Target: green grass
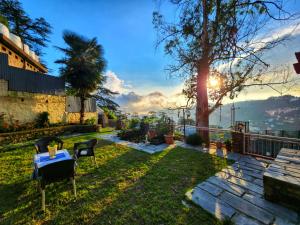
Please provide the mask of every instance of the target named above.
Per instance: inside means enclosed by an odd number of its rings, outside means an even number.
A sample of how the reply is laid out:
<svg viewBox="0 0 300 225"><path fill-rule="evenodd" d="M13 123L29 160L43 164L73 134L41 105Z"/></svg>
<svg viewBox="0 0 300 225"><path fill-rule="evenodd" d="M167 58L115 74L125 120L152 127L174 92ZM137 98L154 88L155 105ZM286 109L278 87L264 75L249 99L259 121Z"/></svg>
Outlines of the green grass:
<svg viewBox="0 0 300 225"><path fill-rule="evenodd" d="M189 207L182 203L185 198L186 191L192 188L198 183L206 179L227 165L226 160L206 154L178 147L152 155L123 146L100 140L96 152L98 168L95 167L89 158L80 159L76 177L78 197L74 198L70 182L63 182L52 184L46 187L46 212L42 213L40 209L41 196L37 189L37 182L31 180L32 166L32 159L35 152L33 146L25 147L10 151L0 152L0 224L106 224L142 225L147 224L167 225L186 224L190 225L197 224L223 224L214 217L199 207L189 203ZM94 134L80 136L64 139L66 149L71 149L74 142L80 141L92 138Z"/></svg>

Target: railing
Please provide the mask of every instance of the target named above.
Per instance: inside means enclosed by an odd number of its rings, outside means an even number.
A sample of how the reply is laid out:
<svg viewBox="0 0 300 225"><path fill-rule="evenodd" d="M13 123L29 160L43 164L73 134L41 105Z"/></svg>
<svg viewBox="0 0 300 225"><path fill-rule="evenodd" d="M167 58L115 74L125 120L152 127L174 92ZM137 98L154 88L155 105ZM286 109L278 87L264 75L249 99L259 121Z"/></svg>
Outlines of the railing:
<svg viewBox="0 0 300 225"><path fill-rule="evenodd" d="M286 148L300 150L300 139L292 138L280 137L268 135L262 135L258 134L246 133L244 136L245 145L245 149L244 153L246 154L257 155L266 157L275 158L281 149L282 148Z"/></svg>
<svg viewBox="0 0 300 225"><path fill-rule="evenodd" d="M223 142L228 139L232 141L233 150L243 154L247 154L257 156L269 158L275 158L281 149L282 148L286 148L300 150L300 139L274 136L250 133L246 133L238 132L233 130L225 129L213 128L190 126L185 126L186 134L187 135L194 133L198 130L205 132L205 131L209 132L210 143L217 142ZM184 127L180 125L175 128L178 131L183 132Z"/></svg>

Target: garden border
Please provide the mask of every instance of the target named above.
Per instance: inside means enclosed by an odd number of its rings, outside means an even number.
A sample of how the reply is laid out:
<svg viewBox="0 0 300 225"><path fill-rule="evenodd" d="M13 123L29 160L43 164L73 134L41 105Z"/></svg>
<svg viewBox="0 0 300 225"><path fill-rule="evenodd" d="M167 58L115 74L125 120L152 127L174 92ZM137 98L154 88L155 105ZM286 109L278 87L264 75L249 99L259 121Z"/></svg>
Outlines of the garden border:
<svg viewBox="0 0 300 225"><path fill-rule="evenodd" d="M10 144L22 142L31 140L44 136L60 135L64 134L77 133L83 133L98 132L101 126L97 125L68 125L66 126L61 126L45 128L14 132L4 133L0 133L0 145Z"/></svg>

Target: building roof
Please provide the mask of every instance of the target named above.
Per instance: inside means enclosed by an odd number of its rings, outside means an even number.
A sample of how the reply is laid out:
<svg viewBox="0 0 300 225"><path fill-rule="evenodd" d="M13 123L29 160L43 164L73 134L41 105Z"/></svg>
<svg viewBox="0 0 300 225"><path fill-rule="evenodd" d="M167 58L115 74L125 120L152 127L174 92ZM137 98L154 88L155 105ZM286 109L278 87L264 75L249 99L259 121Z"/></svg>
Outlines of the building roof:
<svg viewBox="0 0 300 225"><path fill-rule="evenodd" d="M12 41L8 38L2 34L0 34L0 42L1 42L13 51L20 55L22 57L31 64L38 68L41 72L46 73L48 72L47 68L41 64L41 63L34 59L21 48L19 47Z"/></svg>

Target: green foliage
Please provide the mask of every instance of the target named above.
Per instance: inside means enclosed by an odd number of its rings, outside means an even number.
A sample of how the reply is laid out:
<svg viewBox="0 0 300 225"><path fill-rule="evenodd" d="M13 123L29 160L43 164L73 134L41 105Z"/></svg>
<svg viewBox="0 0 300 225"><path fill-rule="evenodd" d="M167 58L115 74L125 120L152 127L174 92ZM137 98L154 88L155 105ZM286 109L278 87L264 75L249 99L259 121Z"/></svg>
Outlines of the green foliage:
<svg viewBox="0 0 300 225"><path fill-rule="evenodd" d="M103 107L102 109L107 117L109 118L107 119L111 119L116 120L117 118L117 117L115 112L111 110L106 107Z"/></svg>
<svg viewBox="0 0 300 225"><path fill-rule="evenodd" d="M186 137L186 143L191 145L194 146L198 146L202 144L203 142L202 138L201 137L198 133L193 133L195 134L192 134Z"/></svg>
<svg viewBox="0 0 300 225"><path fill-rule="evenodd" d="M37 117L35 123L36 121L36 125L38 128L49 127L50 123L49 118L49 113L47 112L41 112L43 113L39 113Z"/></svg>
<svg viewBox="0 0 300 225"><path fill-rule="evenodd" d="M183 140L183 134L181 132L177 131L175 131L174 134L174 140L179 140L179 141Z"/></svg>
<svg viewBox="0 0 300 225"><path fill-rule="evenodd" d="M83 124L84 112L84 100L92 95L89 94L95 91L100 87L103 87L105 81L105 77L103 75L106 65L103 55L104 54L102 46L98 44L96 38L88 39L73 32L65 31L63 34L63 38L67 46L66 48L56 47L66 55L61 59L56 61L56 63L61 64L60 73L61 77L66 81L67 87L72 89L72 93L76 96L80 97L81 104L80 117L80 123Z"/></svg>
<svg viewBox="0 0 300 225"><path fill-rule="evenodd" d="M90 159L86 158L79 160L76 170L77 199L72 195L70 182L60 182L47 186L46 197L46 212L41 214L40 207L41 194L37 191L37 182L30 182L33 166L33 156L35 152L33 144L18 147L14 150L0 152L0 202L1 224L54 224L58 225L67 224L116 224L145 225L156 224L173 225L177 224L186 225L222 225L220 221L200 207L191 203L188 208L182 205L182 200L187 190L193 188L198 184L227 166L227 160L179 147L166 150L160 153L151 155L100 139L95 151L98 169L91 165ZM95 134L87 134L75 137L64 138L64 148L72 149L75 143L95 138Z"/></svg>
<svg viewBox="0 0 300 225"><path fill-rule="evenodd" d="M56 141L51 141L48 145L48 146L53 147L58 144L57 143Z"/></svg>
<svg viewBox="0 0 300 225"><path fill-rule="evenodd" d="M5 26L9 28L9 24L7 19L3 16L0 14L0 23L4 24Z"/></svg>
<svg viewBox="0 0 300 225"><path fill-rule="evenodd" d="M16 0L0 0L0 14L7 19L10 27L11 32L21 37L23 43L27 44L37 55L42 55L41 48L47 46L47 42L49 42L49 36L51 33L52 28L50 24L42 17L37 18L33 19L25 12L22 5L20 1Z"/></svg>
<svg viewBox="0 0 300 225"><path fill-rule="evenodd" d="M225 145L227 146L231 146L232 145L232 141L230 139L226 139L224 142Z"/></svg>
<svg viewBox="0 0 300 225"><path fill-rule="evenodd" d="M140 124L141 120L138 118L133 118L129 120L129 124L128 128L130 129L134 129L135 128Z"/></svg>
<svg viewBox="0 0 300 225"><path fill-rule="evenodd" d="M174 130L174 124L172 120L168 117L167 118L166 114L161 114L161 115L157 122L155 130L156 130L158 136L162 136L168 134L173 134Z"/></svg>
<svg viewBox="0 0 300 225"><path fill-rule="evenodd" d="M95 125L96 123L96 118L90 118L86 120L85 119L85 124L88 125Z"/></svg>
<svg viewBox="0 0 300 225"><path fill-rule="evenodd" d="M121 130L118 134L118 137L120 137L120 139L138 143L139 142L145 141L145 134L142 133L140 129L123 129L125 130Z"/></svg>

